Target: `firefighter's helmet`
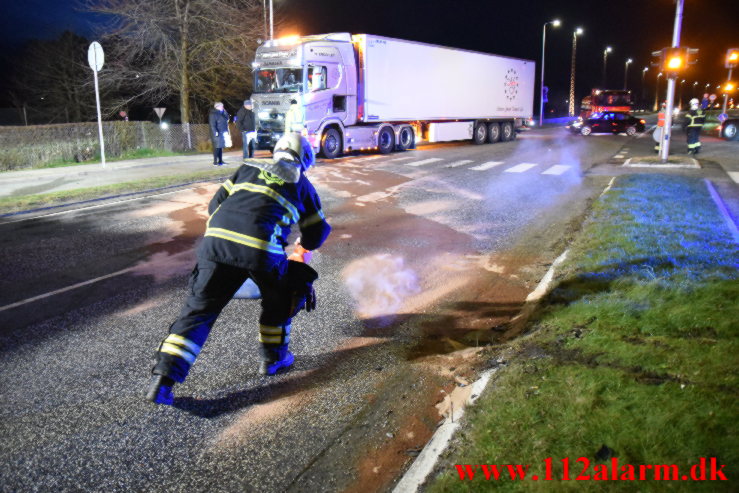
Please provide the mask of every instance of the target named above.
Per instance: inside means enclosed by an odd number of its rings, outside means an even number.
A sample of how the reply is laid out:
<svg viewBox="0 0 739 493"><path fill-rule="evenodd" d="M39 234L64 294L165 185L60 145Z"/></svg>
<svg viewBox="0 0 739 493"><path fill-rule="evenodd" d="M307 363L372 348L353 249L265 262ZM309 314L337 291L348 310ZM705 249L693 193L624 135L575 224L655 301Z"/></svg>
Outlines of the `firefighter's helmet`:
<svg viewBox="0 0 739 493"><path fill-rule="evenodd" d="M288 132L276 142L274 149L274 159L280 159L282 153L289 155L291 160L297 160L300 164L302 171L304 171L311 167L315 162L315 155L312 147L305 137L296 132Z"/></svg>
<svg viewBox="0 0 739 493"><path fill-rule="evenodd" d="M694 98L690 100L690 106L692 109L696 109L699 107L700 103L700 101L696 98Z"/></svg>

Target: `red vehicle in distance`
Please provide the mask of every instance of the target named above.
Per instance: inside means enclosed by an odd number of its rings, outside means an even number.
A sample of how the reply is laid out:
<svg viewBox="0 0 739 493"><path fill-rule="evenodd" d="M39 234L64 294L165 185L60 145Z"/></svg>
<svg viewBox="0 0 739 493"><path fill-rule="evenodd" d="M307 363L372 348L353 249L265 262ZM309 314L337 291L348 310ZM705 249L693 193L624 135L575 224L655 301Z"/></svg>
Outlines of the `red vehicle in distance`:
<svg viewBox="0 0 739 493"><path fill-rule="evenodd" d="M593 89L590 96L583 98L581 105L581 111L580 115L583 120L588 119L594 113L612 112L631 113L632 101L631 91L625 90L617 90Z"/></svg>

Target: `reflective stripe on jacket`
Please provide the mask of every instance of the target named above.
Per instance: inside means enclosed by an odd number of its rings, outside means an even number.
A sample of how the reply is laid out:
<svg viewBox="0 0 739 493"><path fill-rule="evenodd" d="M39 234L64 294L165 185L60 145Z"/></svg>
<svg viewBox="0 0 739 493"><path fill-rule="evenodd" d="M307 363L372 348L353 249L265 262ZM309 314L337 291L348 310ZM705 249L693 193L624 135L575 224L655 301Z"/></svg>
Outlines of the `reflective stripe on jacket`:
<svg viewBox="0 0 739 493"><path fill-rule="evenodd" d="M286 261L285 249L292 225L299 224L302 246L310 251L321 246L328 236L331 230L322 211L319 197L310 181L301 172L296 183L291 183L263 169L263 161L274 167L295 165L288 161L271 164L273 160L246 160L233 176L223 184L211 201L209 207L210 217L207 222L205 234L198 251L198 257L251 270L269 271Z"/></svg>
<svg viewBox="0 0 739 493"><path fill-rule="evenodd" d="M700 109L698 110L691 110L686 113L687 127L702 127L705 122L705 113Z"/></svg>

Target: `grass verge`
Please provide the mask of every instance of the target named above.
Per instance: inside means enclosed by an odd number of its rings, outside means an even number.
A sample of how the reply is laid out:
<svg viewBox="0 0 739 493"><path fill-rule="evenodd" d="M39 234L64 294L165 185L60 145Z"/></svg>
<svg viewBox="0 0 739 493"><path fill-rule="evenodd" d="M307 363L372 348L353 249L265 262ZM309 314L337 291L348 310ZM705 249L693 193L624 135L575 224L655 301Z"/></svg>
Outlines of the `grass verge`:
<svg viewBox="0 0 739 493"><path fill-rule="evenodd" d="M527 335L512 344L517 354L466 416L468 421L428 491L634 491L736 491L739 454L737 435L737 367L739 315L738 249L701 180L651 175L620 176L611 190L597 203L557 277L557 285L532 318ZM612 480L612 458L618 458L617 478L628 478L628 465L677 465L680 480L702 458L715 457L729 481L656 481L656 469L645 469L646 479L641 481L639 467L634 470L636 481ZM498 481L485 479L484 470L476 464L530 464L526 480L511 480L506 468ZM475 480L461 480L456 464L473 464ZM585 464L577 458L587 458L590 480L576 481ZM544 481L546 458L552 458L552 481ZM562 481L563 459L569 458L570 481ZM606 466L608 480L601 479L601 464Z"/></svg>
<svg viewBox="0 0 739 493"><path fill-rule="evenodd" d="M194 173L172 175L116 184L85 188L66 191L20 196L4 197L0 198L0 214L2 214L45 207L67 203L107 197L127 193L138 192L170 186L214 179L226 178L234 173L235 168L216 168L211 170Z"/></svg>
<svg viewBox="0 0 739 493"><path fill-rule="evenodd" d="M106 157L106 162L115 162L119 161L137 159L157 157L167 157L202 154L202 151L178 152L157 149L143 148L127 151L116 157ZM74 166L80 165L97 164L101 163L100 155L98 154L93 159L80 162L74 161L56 161L42 164L40 165L22 169L33 169L52 168Z"/></svg>

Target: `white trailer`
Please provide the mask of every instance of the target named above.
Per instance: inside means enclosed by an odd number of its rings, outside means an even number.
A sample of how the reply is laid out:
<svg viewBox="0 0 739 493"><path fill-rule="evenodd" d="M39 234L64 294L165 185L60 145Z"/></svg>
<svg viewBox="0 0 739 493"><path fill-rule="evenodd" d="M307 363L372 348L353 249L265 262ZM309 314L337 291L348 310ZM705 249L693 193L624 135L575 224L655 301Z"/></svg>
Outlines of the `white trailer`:
<svg viewBox="0 0 739 493"><path fill-rule="evenodd" d="M254 99L258 123L258 140L262 148L271 147L286 129L303 133L325 157L336 157L345 151L371 149L386 153L412 148L420 140L433 142L468 139L478 144L514 140L518 127L533 114L535 63L531 61L364 34L339 33L269 41L258 48L254 65L255 72Z"/></svg>

